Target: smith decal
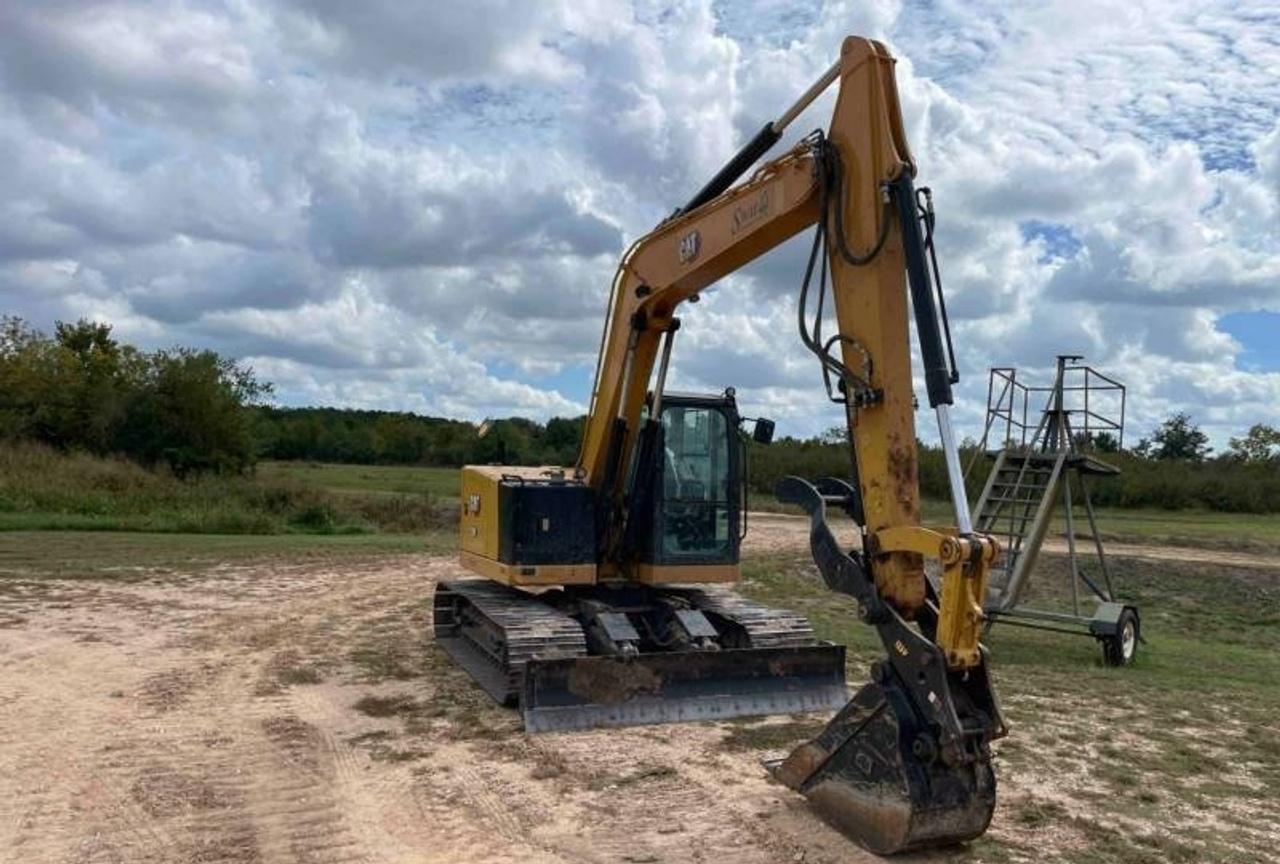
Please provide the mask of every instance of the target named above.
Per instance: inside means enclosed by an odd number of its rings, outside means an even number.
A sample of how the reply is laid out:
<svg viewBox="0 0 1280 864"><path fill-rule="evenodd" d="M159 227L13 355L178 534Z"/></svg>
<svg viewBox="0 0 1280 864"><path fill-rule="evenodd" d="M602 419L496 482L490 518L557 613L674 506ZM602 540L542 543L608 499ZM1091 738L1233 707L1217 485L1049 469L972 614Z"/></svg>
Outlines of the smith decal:
<svg viewBox="0 0 1280 864"><path fill-rule="evenodd" d="M679 242L678 253L679 260L681 264L687 264L695 260L699 253L700 249L700 233L695 229L682 237Z"/></svg>
<svg viewBox="0 0 1280 864"><path fill-rule="evenodd" d="M770 214L770 197L768 189L763 189L751 199L737 206L733 213L732 233L735 234Z"/></svg>

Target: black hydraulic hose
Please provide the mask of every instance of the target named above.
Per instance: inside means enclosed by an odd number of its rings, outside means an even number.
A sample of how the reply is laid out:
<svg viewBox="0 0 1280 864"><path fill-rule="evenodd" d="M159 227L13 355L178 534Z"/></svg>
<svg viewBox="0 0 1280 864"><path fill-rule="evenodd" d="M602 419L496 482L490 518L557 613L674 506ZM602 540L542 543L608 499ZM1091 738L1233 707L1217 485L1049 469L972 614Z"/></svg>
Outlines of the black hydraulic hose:
<svg viewBox="0 0 1280 864"><path fill-rule="evenodd" d="M917 204L911 178L905 170L889 185L902 230L904 255L924 369L926 386L931 407L953 403L950 369L939 324L935 295L929 274L924 243L917 214Z"/></svg>
<svg viewBox="0 0 1280 864"><path fill-rule="evenodd" d="M775 131L773 123L768 123L721 168L683 207L675 212L679 214L689 212L701 206L724 192L781 138L781 131Z"/></svg>
<svg viewBox="0 0 1280 864"><path fill-rule="evenodd" d="M879 253L887 240L891 218L889 208L885 208L881 221L876 241L870 249L861 253L854 253L847 244L847 236L844 229L844 210L843 203L845 195L843 168L838 151L823 140L818 161L822 197L821 210L823 219L830 218L834 209L834 224L827 233L835 235L837 249L845 262L852 266L863 266L872 261ZM831 196L834 191L836 197L832 208Z"/></svg>
<svg viewBox="0 0 1280 864"><path fill-rule="evenodd" d="M815 231L812 245L801 286L797 306L797 319L799 332L803 343L808 349L816 354L821 352L817 334L811 334L808 325L806 313L809 289L811 284L814 268L818 261L818 256L825 254L825 246L823 234L823 223L820 221Z"/></svg>
<svg viewBox="0 0 1280 864"><path fill-rule="evenodd" d="M843 230L841 199L836 197L833 208L832 191L843 191L842 174L838 155L819 130L809 138L815 159L819 192L819 216L797 304L798 329L803 343L820 360L829 397L842 404L854 394L845 392L837 396L831 385L830 376L834 376L847 386L852 385L861 393L870 394L872 388L868 379L854 373L833 354L833 345L852 341L839 333L822 342L821 329L827 285L829 234ZM876 242L866 253L855 254L850 251L844 237L838 237L838 248L843 259L853 266L864 266L878 255L887 239L891 211L886 207ZM808 326L807 305L815 267L819 270L818 296L812 330ZM837 213L832 221L832 208ZM870 370L870 361L868 357L868 374Z"/></svg>
<svg viewBox="0 0 1280 864"><path fill-rule="evenodd" d="M950 367L950 380L952 384L959 383L959 374L955 356L944 291L937 261L934 235L935 219L931 191L927 186L917 191L917 199L923 196L925 203L920 209L926 227L925 244L928 254L933 278L936 289L938 303Z"/></svg>

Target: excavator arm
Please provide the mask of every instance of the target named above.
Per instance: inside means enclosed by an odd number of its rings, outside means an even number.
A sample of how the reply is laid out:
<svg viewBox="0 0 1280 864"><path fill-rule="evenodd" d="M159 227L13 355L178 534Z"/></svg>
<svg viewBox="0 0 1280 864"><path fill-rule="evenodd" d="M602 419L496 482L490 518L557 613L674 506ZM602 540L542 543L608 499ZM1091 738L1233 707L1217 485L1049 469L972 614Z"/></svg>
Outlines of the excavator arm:
<svg viewBox="0 0 1280 864"><path fill-rule="evenodd" d="M801 231L817 228L800 308L802 339L821 360L829 394L846 407L854 483L786 478L778 497L804 507L811 517L814 559L828 587L855 597L861 618L877 628L888 654L868 683L819 736L774 766L775 777L808 796L827 818L875 851L888 852L972 838L985 830L994 807L995 789L988 743L1006 733L979 642L988 570L998 551L992 539L972 531L949 412L954 376L931 271L932 204L914 189L915 165L906 142L890 53L878 42L852 36L844 41L840 59L786 115L768 126L692 201L627 251L615 278L577 474L605 500L602 577L625 578L627 564L622 549L629 508L625 479L639 439L646 398L660 404L679 304ZM914 311L929 404L937 416L958 522L956 529L933 530L921 527L909 319ZM799 111L835 80L840 86L831 126L759 168L745 183L729 187L773 143ZM838 506L860 523L861 549L841 550L825 523L828 505ZM838 332L823 340L820 328L828 275ZM817 305L816 324L806 322L806 302ZM936 562L937 582L926 577L925 561ZM817 270L818 299L808 299ZM656 386L649 392L655 366L660 363Z"/></svg>
<svg viewBox="0 0 1280 864"><path fill-rule="evenodd" d="M577 472L614 505L606 512L605 546L616 550L628 513L624 482L634 453L655 364L676 337L678 305L805 229L818 225L818 241L829 248L822 270L830 269L838 333L824 343L801 324L806 343L817 353L848 411L849 435L856 462L858 520L879 550L872 567L878 592L902 614L911 620L927 600L922 551L940 552L941 536L921 530L909 319L914 306L929 402L937 413L958 519L958 539L967 557L994 553L985 538L973 538L950 418L952 372L944 346L913 185L915 167L905 140L890 55L881 43L850 36L839 61L797 105L804 105L837 78L841 85L829 133L809 136L786 154L761 166L746 183L711 194L735 178L723 174L681 211L634 244L621 261L614 282ZM945 628L954 665L973 666L980 622L954 623L948 619ZM794 108L743 149L748 155L781 133L776 127L799 111ZM616 554L605 556L606 578L623 565ZM980 597L974 585L975 608L956 609L963 617L980 613ZM666 364L651 398L661 401Z"/></svg>

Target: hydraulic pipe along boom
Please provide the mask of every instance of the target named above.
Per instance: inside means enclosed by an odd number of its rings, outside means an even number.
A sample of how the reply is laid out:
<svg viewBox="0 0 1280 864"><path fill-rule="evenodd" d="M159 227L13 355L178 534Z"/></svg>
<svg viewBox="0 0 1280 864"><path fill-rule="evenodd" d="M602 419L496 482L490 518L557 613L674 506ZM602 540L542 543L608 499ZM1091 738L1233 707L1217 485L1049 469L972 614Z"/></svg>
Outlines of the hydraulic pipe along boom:
<svg viewBox="0 0 1280 864"><path fill-rule="evenodd" d="M746 144L682 207L677 210L675 215L691 212L726 191L756 162L780 140L784 131L796 117L839 77L841 64L837 61L785 112L777 119L764 125L750 141Z"/></svg>

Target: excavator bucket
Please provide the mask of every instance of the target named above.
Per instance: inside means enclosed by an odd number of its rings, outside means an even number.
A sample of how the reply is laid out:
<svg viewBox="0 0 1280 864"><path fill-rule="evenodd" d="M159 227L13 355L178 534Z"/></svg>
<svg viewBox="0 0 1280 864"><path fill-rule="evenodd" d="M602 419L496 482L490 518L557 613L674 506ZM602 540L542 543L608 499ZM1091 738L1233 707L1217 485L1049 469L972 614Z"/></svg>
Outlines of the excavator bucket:
<svg viewBox="0 0 1280 864"><path fill-rule="evenodd" d="M927 603L912 625L877 596L865 553L843 551L825 522L828 503L851 511L857 494L850 485L828 477L814 485L792 476L779 483L777 498L806 508L811 518L811 546L819 572L829 588L855 597L861 617L877 629L889 656L873 665L872 677L816 738L798 747L785 759L767 765L775 779L806 796L823 818L873 852L884 854L962 842L983 834L991 819L996 801L996 781L990 762L989 742L1007 733L989 678L986 651L979 648L979 663L965 670L950 669L936 642L938 597L930 585Z"/></svg>
<svg viewBox="0 0 1280 864"><path fill-rule="evenodd" d="M796 749L789 757L768 766L776 780L805 795L823 818L873 852L890 854L928 846L949 845L978 837L986 830L994 811L996 783L991 767L985 759L954 766L947 764L920 735L919 719L899 687L872 682L864 686L818 737Z"/></svg>
<svg viewBox="0 0 1280 864"><path fill-rule="evenodd" d="M849 698L844 676L845 646L820 643L814 645L710 651L689 651L625 656L621 655L587 656L530 660L525 666L520 705L526 731L537 732L662 723L838 709Z"/></svg>

